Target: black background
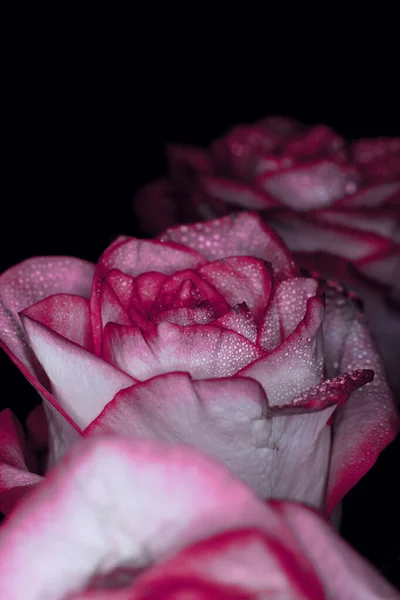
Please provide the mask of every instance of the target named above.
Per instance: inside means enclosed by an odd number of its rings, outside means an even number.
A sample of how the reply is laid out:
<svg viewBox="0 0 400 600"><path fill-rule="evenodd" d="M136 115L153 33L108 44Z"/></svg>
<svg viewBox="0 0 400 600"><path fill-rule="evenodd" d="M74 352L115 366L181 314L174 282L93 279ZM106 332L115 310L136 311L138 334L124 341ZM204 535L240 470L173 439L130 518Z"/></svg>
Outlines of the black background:
<svg viewBox="0 0 400 600"><path fill-rule="evenodd" d="M1 202L0 271L32 255L67 253L94 261L118 233L139 234L131 207L135 189L165 173L164 143L173 141L204 145L238 122L250 122L269 114L290 115L308 123L323 122L335 128L347 138L384 135L400 135L398 80L398 53L395 32L390 33L391 14L374 14L368 25L328 7L318 26L303 27L294 15L262 15L251 12L219 17L193 6L191 14L162 14L152 5L147 14L126 15L90 14L38 14L36 9L10 18L2 79L3 187ZM396 487L400 471L400 445L398 441L385 451L372 471L348 496L344 504L343 535L393 581L400 562L400 497ZM4 356L0 356L2 404L12 407L21 418L37 400L35 393Z"/></svg>

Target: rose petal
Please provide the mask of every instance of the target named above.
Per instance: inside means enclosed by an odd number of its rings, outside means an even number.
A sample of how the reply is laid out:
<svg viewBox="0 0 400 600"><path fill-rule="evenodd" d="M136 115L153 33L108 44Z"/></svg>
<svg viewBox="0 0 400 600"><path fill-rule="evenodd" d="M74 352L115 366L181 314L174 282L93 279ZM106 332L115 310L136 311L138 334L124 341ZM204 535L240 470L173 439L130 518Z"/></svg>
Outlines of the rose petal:
<svg viewBox="0 0 400 600"><path fill-rule="evenodd" d="M302 545L306 554L311 560L316 571L324 587L326 597L335 600L394 600L400 596L393 587L370 565L336 534L331 526L312 511L298 505L284 502L276 505L292 529L292 530Z"/></svg>
<svg viewBox="0 0 400 600"><path fill-rule="evenodd" d="M168 373L119 392L98 417L84 432L85 436L114 432L125 435L148 438L190 445L221 461L263 498L274 497L295 499L322 508L329 464L331 432L326 424L337 404L345 401L353 390L372 378L360 373L330 381L279 409L269 409L262 387L253 380L242 378L194 381L185 373Z"/></svg>
<svg viewBox="0 0 400 600"><path fill-rule="evenodd" d="M85 298L89 297L94 269L94 265L85 261L69 257L43 257L29 259L9 269L0 276L0 344L13 360L18 359L35 378L44 383L43 374L37 364L27 342L18 314L22 310L55 293L63 293L74 294Z"/></svg>
<svg viewBox="0 0 400 600"><path fill-rule="evenodd" d="M250 213L238 213L208 222L191 225L185 225L169 229L160 236L161 240L182 243L200 253L210 261L233 256L251 256L265 260L271 263L275 275L279 280L296 273L297 269L287 248L273 230L268 228L257 215Z"/></svg>
<svg viewBox="0 0 400 600"><path fill-rule="evenodd" d="M364 233L373 244L365 254L358 257L354 262L355 267L370 278L394 287L400 287L397 282L400 274L400 222L388 211L368 211L368 209L358 209L351 211L321 211L318 218L323 223L323 227L341 227L343 223L347 230L352 227L356 238Z"/></svg>
<svg viewBox="0 0 400 600"><path fill-rule="evenodd" d="M331 452L331 429L327 426L335 409L347 401L352 392L372 379L371 371L356 371L356 372L325 381L314 389L309 390L281 407L270 407L270 413L274 415L269 443L276 453L276 460L271 474L272 490L270 497L300 501L325 511L325 500Z"/></svg>
<svg viewBox="0 0 400 600"><path fill-rule="evenodd" d="M265 350L272 351L284 341L295 329L304 318L307 310L307 303L309 299L321 293L318 287L318 283L315 279L307 278L294 277L281 282L276 286L274 295L270 299L265 314L260 323L257 343Z"/></svg>
<svg viewBox="0 0 400 600"><path fill-rule="evenodd" d="M48 425L49 438L48 461L48 466L55 464L58 460L68 449L71 445L81 437L81 431L79 427L49 390L51 389L51 384L46 374L31 348L32 355L43 374L40 378L46 382L44 386L20 360L10 352L7 353L12 357L13 361L27 379L38 391L42 399ZM25 338L29 344L29 340L24 329Z"/></svg>
<svg viewBox="0 0 400 600"><path fill-rule="evenodd" d="M272 429L269 442L275 453L273 468L270 475L271 479L269 498L288 499L305 503L323 512L329 467L331 444L331 432L327 423L336 407L334 403L324 408L322 402L316 411L305 408L292 416L290 406L286 416L285 407L281 409L281 418L275 417L272 422Z"/></svg>
<svg viewBox="0 0 400 600"><path fill-rule="evenodd" d="M317 157L333 155L337 161L337 155L341 156L345 145L345 140L338 135L334 130L324 125L319 125L309 128L297 135L292 137L285 145L284 151L289 155L298 157L305 160Z"/></svg>
<svg viewBox="0 0 400 600"><path fill-rule="evenodd" d="M137 288L139 299L144 310L149 314L150 314L153 304L156 299L160 289L167 279L167 276L161 273L155 272L147 272L149 273L144 273L138 276L135 281Z"/></svg>
<svg viewBox="0 0 400 600"><path fill-rule="evenodd" d="M312 209L319 209L330 205L337 199L348 193L355 190L356 184L353 178L340 166L333 162L327 161L318 161L314 164L310 163L304 166L299 166L286 172L275 175L261 175L258 179L258 184L267 192L279 200L284 205L298 211L304 211Z"/></svg>
<svg viewBox="0 0 400 600"><path fill-rule="evenodd" d="M124 273L133 277L152 271L156 271L168 275L180 270L187 269L195 269L201 267L205 262L204 258L192 249L179 244L169 243L165 243L155 240L142 240L133 238L129 238L119 243L113 244L103 253L98 262L95 277L95 283L112 269L118 269Z"/></svg>
<svg viewBox="0 0 400 600"><path fill-rule="evenodd" d="M119 242L115 242L103 253L98 262L94 277L90 301L95 350L97 354L101 354L101 330L100 297L101 282L105 275L112 269L118 269L127 275L134 277L149 271L158 271L165 274L170 274L180 270L200 267L206 262L198 253L191 249L171 242L167 244L159 241L128 238Z"/></svg>
<svg viewBox="0 0 400 600"><path fill-rule="evenodd" d="M48 426L49 443L47 459L47 469L58 463L61 457L65 455L69 448L81 439L82 435L81 429L56 401L49 402L47 397L42 396L44 409Z"/></svg>
<svg viewBox="0 0 400 600"><path fill-rule="evenodd" d="M180 307L179 305L191 308L205 302L209 303L216 317L221 316L227 312L230 307L223 295L218 292L213 285L209 283L192 270L182 270L168 277L164 282L160 288L151 310L151 318L161 310ZM192 285L188 288L188 302L184 302L186 298L182 295L183 289L181 285L189 281ZM195 300L194 305L190 300L192 294ZM176 301L181 300L181 302Z"/></svg>
<svg viewBox="0 0 400 600"><path fill-rule="evenodd" d="M158 324L156 332L142 332L137 328L108 324L104 333L104 355L107 360L136 379L142 381L163 373L178 371L186 371L198 379L231 376L248 364L262 356L263 352L246 339L235 332L209 325L181 326L165 322Z"/></svg>
<svg viewBox="0 0 400 600"><path fill-rule="evenodd" d="M118 269L112 269L107 274L104 279L113 290L126 312L137 297L135 282L134 278L122 272Z"/></svg>
<svg viewBox="0 0 400 600"><path fill-rule="evenodd" d="M110 286L106 280L101 283L100 294L101 322L103 330L109 321L123 325L133 325L132 321L126 310L111 286Z"/></svg>
<svg viewBox="0 0 400 600"><path fill-rule="evenodd" d="M0 412L0 510L7 515L13 510L20 499L42 480L42 477L30 471L36 467L35 463L34 456L29 452L22 427L9 408Z"/></svg>
<svg viewBox="0 0 400 600"><path fill-rule="evenodd" d="M264 497L269 486L269 453L268 442L271 426L264 392L257 382L242 378L201 381L193 381L186 373L168 373L122 391L114 399L85 431L85 435L116 432L125 435L149 438L176 443L184 443L206 452L211 456L224 462L236 475Z"/></svg>
<svg viewBox="0 0 400 600"><path fill-rule="evenodd" d="M357 261L357 268L365 275L391 287L393 287L392 294L392 300L396 302L399 307L400 305L400 244L391 251L393 252L385 252Z"/></svg>
<svg viewBox="0 0 400 600"><path fill-rule="evenodd" d="M389 181L392 179L400 179L400 155L396 156L390 156L377 160L363 168L363 174L366 181L373 183L385 181Z"/></svg>
<svg viewBox="0 0 400 600"><path fill-rule="evenodd" d="M226 471L205 457L191 450L142 441L134 442L119 437L96 439L75 447L68 459L50 473L46 479L19 508L0 531L0 571L8 573L0 582L2 597L18 600L49 598L57 600L86 586L92 576L104 574L128 563L131 568L143 568L161 560L196 540L239 527L260 527L276 537L284 533L291 542L290 534L276 516Z"/></svg>
<svg viewBox="0 0 400 600"><path fill-rule="evenodd" d="M353 159L360 164L366 164L400 152L400 138L385 138L381 138L363 139L353 142L352 149Z"/></svg>
<svg viewBox="0 0 400 600"><path fill-rule="evenodd" d="M334 422L333 443L328 493L328 514L332 511L351 487L372 467L381 452L394 438L399 428L399 420L396 409L386 378L381 360L362 317L349 302L343 301L343 296L330 290L327 296L327 310L324 325L324 335L328 340L327 347L329 351L327 358L331 371L344 372L362 368L366 366L374 371L374 380L355 392L343 406L338 409Z"/></svg>
<svg viewBox="0 0 400 600"><path fill-rule="evenodd" d="M260 153L255 162L252 172L252 177L255 181L259 176L269 174L276 174L292 168L297 164L297 160L289 155L285 154L276 155L268 153ZM280 205L279 201L269 194L264 191L263 193L267 195L267 197L271 197L271 207ZM253 183L258 191L260 189L257 183Z"/></svg>
<svg viewBox="0 0 400 600"><path fill-rule="evenodd" d="M215 324L215 315L213 310L210 305L206 303L204 307L189 309L191 308L177 308L159 312L154 315L152 319L154 324L157 325L162 322L167 322L183 326L201 324L199 325Z"/></svg>
<svg viewBox="0 0 400 600"><path fill-rule="evenodd" d="M314 388L308 390L296 398L294 398L284 405L270 408L271 415L280 416L284 416L300 414L307 410L312 413L315 410L321 410L331 405L342 406L349 397L352 392L373 380L374 374L372 370L365 369L361 370L359 369L354 371L347 373L325 380L320 384Z"/></svg>
<svg viewBox="0 0 400 600"><path fill-rule="evenodd" d="M201 186L205 194L234 206L238 206L243 209L250 210L264 210L274 208L279 206L279 202L270 194L263 190L242 182L219 177L203 176L200 180Z"/></svg>
<svg viewBox="0 0 400 600"><path fill-rule="evenodd" d="M341 281L351 291L347 293L358 303L362 301L367 321L371 331L377 342L388 372L393 390L400 390L400 375L396 350L400 336L400 315L396 307L396 290L389 290L382 287L378 282L367 277L355 268L354 264L340 257L324 253L297 253L296 257L299 263L316 277L321 278L320 272L332 280ZM326 364L330 370L330 364L334 359L339 365L340 345L351 324L353 311L350 310L349 324L343 323L334 336L334 343L336 350L336 358L328 360L328 356L333 350L331 337L325 349ZM391 291L390 304L386 295ZM342 301L344 306L348 302L344 296ZM336 369L328 371L332 374L336 374ZM398 304L400 307L400 296Z"/></svg>
<svg viewBox="0 0 400 600"><path fill-rule="evenodd" d="M137 286L134 278L126 275L117 269L114 269L108 272L102 283L100 290L101 320L103 330L107 322L115 322L120 324L135 325L145 330L152 329L152 324L149 320L138 293Z"/></svg>
<svg viewBox="0 0 400 600"><path fill-rule="evenodd" d="M135 381L126 374L118 371L110 365L24 314L21 317L28 338L32 348L50 380L53 393L56 399L68 414L80 428L84 428L94 419L121 388L131 385Z"/></svg>
<svg viewBox="0 0 400 600"><path fill-rule="evenodd" d="M339 209L341 208L323 210L318 212L318 219L323 222L329 224L329 223L349 226L357 230L370 231L387 238L392 238L400 227L396 220L389 212L377 211L376 209L370 210L364 207L353 209Z"/></svg>
<svg viewBox="0 0 400 600"><path fill-rule="evenodd" d="M238 333L256 345L257 337L257 325L246 304L243 303L233 308L213 323L215 326L229 329Z"/></svg>
<svg viewBox="0 0 400 600"><path fill-rule="evenodd" d="M344 196L335 202L335 207L379 207L391 200L400 189L400 182L389 182L370 186L364 186L354 194Z"/></svg>
<svg viewBox="0 0 400 600"><path fill-rule="evenodd" d="M264 496L269 475L268 458L268 439L271 427L265 395L261 387L257 382L242 378L202 381L194 381L185 373L169 373L121 391L85 431L87 436L100 432L105 433L115 432L136 437L142 437L171 442L188 444L222 461L239 477Z"/></svg>
<svg viewBox="0 0 400 600"><path fill-rule="evenodd" d="M39 322L73 342L82 346L90 352L93 350L93 340L91 326L89 303L87 299L80 296L67 294L55 294L43 300L24 310L24 314Z"/></svg>
<svg viewBox="0 0 400 600"><path fill-rule="evenodd" d="M258 156L263 153L271 153L278 145L280 141L279 136L277 133L267 129L258 123L253 125L239 125L235 127L222 138L213 142L210 148L210 154L218 172L232 177L238 179L250 179L253 174L254 167L257 162Z"/></svg>
<svg viewBox="0 0 400 600"><path fill-rule="evenodd" d="M272 275L262 260L242 256L244 257L230 257L209 263L199 270L199 274L218 290L221 294L232 307L239 304L246 303L251 312L253 318L257 321L261 318L270 295L272 287Z"/></svg>
<svg viewBox="0 0 400 600"><path fill-rule="evenodd" d="M151 598L155 600L164 600L189 597L194 600L237 600L265 598L283 598L295 600L324 600L325 595L321 585L304 557L289 550L283 543L257 530L240 530L224 533L190 546L165 563L157 566L140 577L132 587L132 600L143 600Z"/></svg>
<svg viewBox="0 0 400 600"><path fill-rule="evenodd" d="M307 300L306 314L294 331L287 337L285 341L269 354L241 370L239 374L244 376L253 378L260 382L266 392L270 406L282 405L301 394L307 390L316 386L322 381L324 364L321 326L324 315L324 304L321 296L313 296Z"/></svg>
<svg viewBox="0 0 400 600"><path fill-rule="evenodd" d="M324 222L308 216L299 217L286 215L280 215L279 220L274 220L273 226L276 230L285 240L292 252L315 252L324 251L328 248L330 253L355 261L369 255L391 249L393 243L380 235L370 231L356 231L352 228L342 225Z"/></svg>

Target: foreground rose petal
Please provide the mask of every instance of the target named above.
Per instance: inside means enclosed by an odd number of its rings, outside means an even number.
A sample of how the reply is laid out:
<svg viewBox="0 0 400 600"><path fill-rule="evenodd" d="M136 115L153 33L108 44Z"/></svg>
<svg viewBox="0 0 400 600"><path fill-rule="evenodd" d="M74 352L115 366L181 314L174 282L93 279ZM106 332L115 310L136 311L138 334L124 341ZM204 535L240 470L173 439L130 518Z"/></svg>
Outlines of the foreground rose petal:
<svg viewBox="0 0 400 600"><path fill-rule="evenodd" d="M43 274L38 294L36 280L23 279L28 264L31 273L44 259L34 259L11 268L0 277L0 299L5 307L0 316L4 348L41 395L49 430L48 467L56 463L67 450L81 438L100 433L124 433L134 438L148 438L192 445L224 463L262 497L297 500L331 513L350 488L366 473L398 430L398 418L381 362L364 321L351 298L331 285L301 275L283 241L255 215L243 213L212 221L168 230L156 241L118 238L101 256L93 276L89 300L87 276L74 293L52 292L63 258L54 263L55 275L48 273L50 296L45 297L46 279ZM19 481L7 477L3 487L4 500ZM10 436L6 419L4 435L16 445L15 452L23 456L17 436ZM24 307L26 298L35 303ZM78 263L71 262L74 274ZM4 458L4 470L10 467Z"/></svg>
<svg viewBox="0 0 400 600"><path fill-rule="evenodd" d="M0 597L14 600L103 599L128 599L192 597L197 598L285 598L289 600L393 599L400 597L376 572L345 544L321 518L306 508L288 503L263 503L227 471L201 454L187 448L115 437L102 437L80 444L48 476L0 528Z"/></svg>
<svg viewBox="0 0 400 600"><path fill-rule="evenodd" d="M339 279L358 293L365 303L367 316L381 349L394 386L400 394L400 378L397 358L399 350L400 316L400 138L363 139L348 144L330 128L319 125L312 127L302 125L292 120L273 117L251 125L238 125L206 150L170 145L168 152L170 167L168 180L149 185L137 195L135 206L145 230L154 233L178 223L195 221L223 215L235 210L257 210L278 232L294 253L301 266L320 273L327 278Z"/></svg>

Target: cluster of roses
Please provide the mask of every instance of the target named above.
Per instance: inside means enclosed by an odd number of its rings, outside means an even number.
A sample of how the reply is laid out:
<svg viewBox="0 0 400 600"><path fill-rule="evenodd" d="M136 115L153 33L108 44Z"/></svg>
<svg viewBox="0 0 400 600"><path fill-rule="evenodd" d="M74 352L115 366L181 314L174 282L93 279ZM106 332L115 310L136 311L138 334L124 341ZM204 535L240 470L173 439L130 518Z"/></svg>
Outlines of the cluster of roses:
<svg viewBox="0 0 400 600"><path fill-rule="evenodd" d="M41 402L21 425L9 408L0 413L0 509L6 516L0 528L0 597L9 600L269 599L306 600L395 599L400 595L338 536L331 525L343 497L374 464L379 454L397 435L399 419L393 394L400 388L396 358L400 328L400 139L362 140L349 146L327 127L308 128L288 119L271 118L252 126L239 126L205 151L181 146L169 148L170 176L139 193L135 204L145 229L161 235L154 239L118 238L106 249L96 265L71 257L32 257L0 276L0 344L41 396Z"/></svg>

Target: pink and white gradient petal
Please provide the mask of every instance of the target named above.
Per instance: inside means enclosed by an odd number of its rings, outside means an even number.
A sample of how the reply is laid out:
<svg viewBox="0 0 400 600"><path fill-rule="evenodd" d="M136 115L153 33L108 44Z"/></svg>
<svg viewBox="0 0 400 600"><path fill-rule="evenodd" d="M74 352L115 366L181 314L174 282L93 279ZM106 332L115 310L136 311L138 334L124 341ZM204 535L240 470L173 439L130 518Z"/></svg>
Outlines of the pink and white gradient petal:
<svg viewBox="0 0 400 600"><path fill-rule="evenodd" d="M192 450L149 441L129 441L120 437L105 437L78 444L61 464L53 470L11 517L0 531L0 572L8 574L0 579L0 597L21 600L64 599L67 594L84 589L94 577L109 574L120 566L136 572L168 558L189 544L221 532L243 527L255 527L268 532L274 538L287 537L290 546L294 545L289 532L280 519L228 472L207 458Z"/></svg>
<svg viewBox="0 0 400 600"><path fill-rule="evenodd" d="M54 294L73 294L89 298L95 266L88 262L70 257L39 257L29 259L5 271L0 277L0 346L8 353L12 360L20 362L29 372L33 377L43 384L46 380L30 348L18 315L21 311L42 300Z"/></svg>

